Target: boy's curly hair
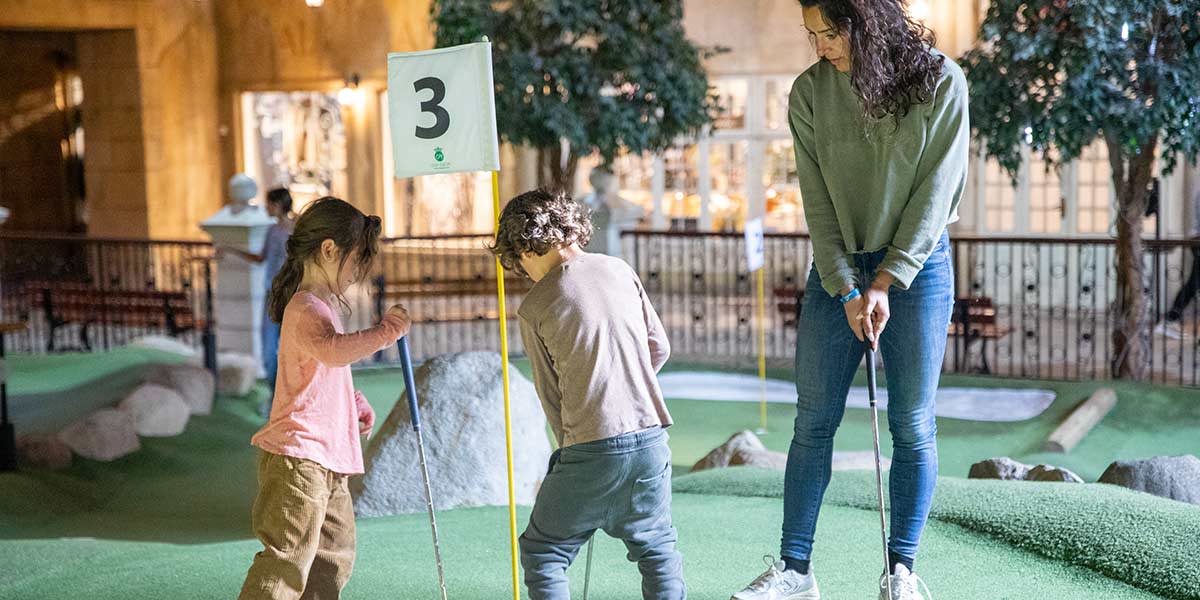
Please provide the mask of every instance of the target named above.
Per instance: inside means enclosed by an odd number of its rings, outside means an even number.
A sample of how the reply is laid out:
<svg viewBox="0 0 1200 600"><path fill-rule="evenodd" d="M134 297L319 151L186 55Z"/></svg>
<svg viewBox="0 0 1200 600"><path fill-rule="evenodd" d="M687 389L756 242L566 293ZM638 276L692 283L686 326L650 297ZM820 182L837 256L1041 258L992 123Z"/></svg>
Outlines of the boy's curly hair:
<svg viewBox="0 0 1200 600"><path fill-rule="evenodd" d="M593 231L589 208L573 200L566 192L552 192L541 188L518 195L502 210L495 241L486 248L499 258L504 268L524 276L528 275L520 264L521 255L526 252L542 255L555 248L576 243L583 247L589 242Z"/></svg>

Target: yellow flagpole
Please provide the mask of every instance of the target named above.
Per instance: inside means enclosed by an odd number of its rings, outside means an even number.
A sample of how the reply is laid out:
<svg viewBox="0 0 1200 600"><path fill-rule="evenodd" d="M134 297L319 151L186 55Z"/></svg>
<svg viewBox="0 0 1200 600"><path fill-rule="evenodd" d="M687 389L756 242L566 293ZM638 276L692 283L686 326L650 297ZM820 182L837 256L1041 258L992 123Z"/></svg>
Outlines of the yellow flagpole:
<svg viewBox="0 0 1200 600"><path fill-rule="evenodd" d="M518 546L514 478L514 464L513 453L508 351L507 318L505 296L504 269L497 256L495 262L497 277L498 314L500 327L501 361L504 407L505 439L506 451L510 541L511 547L512 588L514 600L520 600L518 560ZM492 171L493 204L495 219L494 233L498 233L500 213L500 201L497 171Z"/></svg>
<svg viewBox="0 0 1200 600"><path fill-rule="evenodd" d="M765 302L764 268L760 267L757 272L757 319L759 327L758 345L759 349L759 358L758 362L760 383L760 426L757 433L762 434L767 433L766 369L766 335Z"/></svg>

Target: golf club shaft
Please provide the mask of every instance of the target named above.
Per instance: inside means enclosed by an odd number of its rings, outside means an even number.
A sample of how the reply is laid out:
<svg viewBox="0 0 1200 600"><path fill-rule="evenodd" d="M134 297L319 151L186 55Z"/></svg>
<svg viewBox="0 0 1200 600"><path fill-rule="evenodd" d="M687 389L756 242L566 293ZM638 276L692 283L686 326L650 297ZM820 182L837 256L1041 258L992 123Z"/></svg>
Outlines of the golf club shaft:
<svg viewBox="0 0 1200 600"><path fill-rule="evenodd" d="M877 388L875 351L867 341L866 357L867 363L868 397L870 405L877 490L884 563L884 579L889 599L892 598L890 560L888 554L887 528L882 471L879 426L877 410Z"/></svg>
<svg viewBox="0 0 1200 600"><path fill-rule="evenodd" d="M440 551L440 541L437 526L433 500L431 483L428 470L417 402L415 380L407 337L401 337L397 343L402 370L405 383L405 393L410 409L410 413L413 429L416 435L420 465L427 504L427 510L430 522L440 589L442 600L447 600L447 590L445 580L443 563Z"/></svg>
<svg viewBox="0 0 1200 600"><path fill-rule="evenodd" d="M426 460L422 435L419 428L415 430L417 438L419 455L427 503L427 509L430 521L439 583L442 600L447 600L447 590L444 573L444 568L440 550L440 543L433 502L431 485Z"/></svg>
<svg viewBox="0 0 1200 600"><path fill-rule="evenodd" d="M583 595L583 600L588 600L590 585L590 579L592 568L592 561L595 536L594 534L589 540L587 551L585 574L585 581Z"/></svg>

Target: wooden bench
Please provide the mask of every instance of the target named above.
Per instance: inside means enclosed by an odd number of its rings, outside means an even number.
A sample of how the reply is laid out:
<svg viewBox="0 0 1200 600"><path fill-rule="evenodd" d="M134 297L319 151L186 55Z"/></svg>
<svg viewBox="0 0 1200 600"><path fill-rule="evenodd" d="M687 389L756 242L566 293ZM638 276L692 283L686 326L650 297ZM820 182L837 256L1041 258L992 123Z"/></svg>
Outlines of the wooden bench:
<svg viewBox="0 0 1200 600"><path fill-rule="evenodd" d="M962 339L961 353L957 370L965 371L970 358L970 349L975 340L980 342L981 365L976 371L982 374L990 374L991 370L988 362L987 341L1003 338L1012 331L1012 327L1002 326L997 323L997 313L993 300L985 295L956 298L948 335Z"/></svg>
<svg viewBox="0 0 1200 600"><path fill-rule="evenodd" d="M788 327L795 326L798 322L804 294L804 289L794 286L783 286L774 288L773 293L777 309L782 318L784 326Z"/></svg>
<svg viewBox="0 0 1200 600"><path fill-rule="evenodd" d="M181 291L102 289L85 282L29 281L24 283L23 290L29 304L42 310L49 330L48 350L55 351L55 333L58 329L74 323L79 324L79 345L88 352L93 348L87 328L95 324L156 328L164 330L173 337L188 331L205 328L204 321L195 316L187 293Z"/></svg>

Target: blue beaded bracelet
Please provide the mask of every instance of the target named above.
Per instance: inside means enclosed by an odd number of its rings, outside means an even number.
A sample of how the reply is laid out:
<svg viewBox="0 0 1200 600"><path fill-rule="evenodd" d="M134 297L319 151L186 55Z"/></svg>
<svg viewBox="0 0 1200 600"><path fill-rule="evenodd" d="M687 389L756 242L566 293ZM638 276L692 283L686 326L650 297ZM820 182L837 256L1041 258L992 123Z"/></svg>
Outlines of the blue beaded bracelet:
<svg viewBox="0 0 1200 600"><path fill-rule="evenodd" d="M861 295L858 288L853 288L852 290L843 296L840 296L839 299L843 305L853 300Z"/></svg>

